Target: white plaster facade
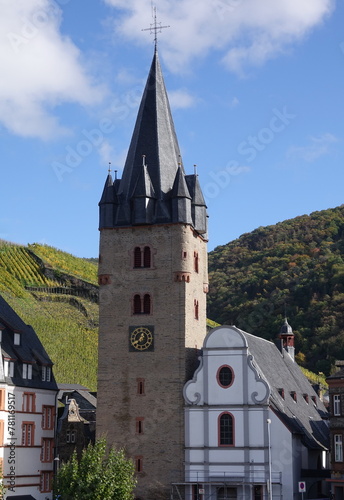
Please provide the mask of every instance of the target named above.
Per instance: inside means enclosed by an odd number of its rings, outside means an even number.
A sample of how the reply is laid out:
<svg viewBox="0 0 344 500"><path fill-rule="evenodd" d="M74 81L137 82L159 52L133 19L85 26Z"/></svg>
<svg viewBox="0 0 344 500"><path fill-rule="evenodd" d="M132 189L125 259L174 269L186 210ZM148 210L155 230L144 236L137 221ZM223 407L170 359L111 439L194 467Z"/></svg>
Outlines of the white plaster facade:
<svg viewBox="0 0 344 500"><path fill-rule="evenodd" d="M192 381L187 382L184 388L186 433L185 452L185 482L195 484L187 487L186 498L192 500L233 498L259 500L268 499L270 480L272 485L272 498L289 500L299 498L298 483L301 479L301 469L315 468L310 463L313 453L302 443L302 436L298 436L283 419L278 409L277 400L283 410L283 404L293 409L295 419L301 419L296 408L300 405L300 414L308 411L310 422L323 423L315 405L306 401L305 389L309 396L308 401L316 396L312 388L287 352L281 353L272 343L245 333L235 327L223 326L210 331L204 342L203 355ZM220 433L220 418L225 412L232 416L232 444L222 444ZM232 372L230 384L225 387L219 382L219 371L220 367L230 367ZM307 440L313 439L318 457L326 448L307 429ZM289 373L290 380L284 380L283 386L280 377L285 378L289 364L303 383L301 388L295 376ZM281 372L275 374L277 389L271 381L271 373L279 367ZM298 402L291 400L290 385L294 387ZM277 391L280 385L285 391L284 400ZM259 365L265 359L269 367ZM289 419L293 416L284 408ZM313 487L308 480L308 487ZM316 404L322 406L318 399Z"/></svg>
<svg viewBox="0 0 344 500"><path fill-rule="evenodd" d="M0 456L3 466L4 483L6 487L5 499L23 495L30 495L37 500L52 500L52 487L54 459L54 436L56 393L50 390L37 389L0 384L0 389L2 396L3 404L0 411L0 423L3 433L1 437ZM28 402L28 394L31 401Z"/></svg>

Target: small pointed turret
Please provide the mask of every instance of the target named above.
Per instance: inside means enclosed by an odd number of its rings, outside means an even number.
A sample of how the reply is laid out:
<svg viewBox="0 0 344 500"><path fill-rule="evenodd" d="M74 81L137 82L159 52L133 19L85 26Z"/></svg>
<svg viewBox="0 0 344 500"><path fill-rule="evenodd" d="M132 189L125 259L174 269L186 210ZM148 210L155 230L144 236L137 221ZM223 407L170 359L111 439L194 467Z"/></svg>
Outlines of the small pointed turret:
<svg viewBox="0 0 344 500"><path fill-rule="evenodd" d="M294 360L295 356L294 337L294 334L292 328L289 324L287 320L287 318L285 318L284 322L280 330L279 337L281 344L282 354L283 350L287 351L291 358Z"/></svg>
<svg viewBox="0 0 344 500"><path fill-rule="evenodd" d="M181 165L179 165L174 183L171 194L172 200L172 214L173 222L181 222L185 223L192 224L191 205L191 197L187 185L185 178Z"/></svg>
<svg viewBox="0 0 344 500"><path fill-rule="evenodd" d="M145 157L143 154L143 162L141 167L141 171L139 175L131 197L133 205L133 217L132 224L149 224L153 222L156 195L148 172L147 166L145 163Z"/></svg>
<svg viewBox="0 0 344 500"><path fill-rule="evenodd" d="M199 182L197 173L192 175L187 175L186 179L192 199L192 217L194 226L197 232L204 235L206 238L207 230L207 215L206 206L202 191Z"/></svg>
<svg viewBox="0 0 344 500"><path fill-rule="evenodd" d="M114 209L114 192L112 176L109 172L107 177L105 183L102 195L99 203L100 211L100 227L113 227L114 219L113 221Z"/></svg>

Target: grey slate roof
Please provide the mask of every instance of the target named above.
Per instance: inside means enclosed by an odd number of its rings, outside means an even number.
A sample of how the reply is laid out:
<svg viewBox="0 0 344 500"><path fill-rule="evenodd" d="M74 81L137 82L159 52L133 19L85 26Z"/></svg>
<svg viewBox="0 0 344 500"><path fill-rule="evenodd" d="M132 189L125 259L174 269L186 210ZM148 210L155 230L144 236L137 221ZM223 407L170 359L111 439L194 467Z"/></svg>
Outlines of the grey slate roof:
<svg viewBox="0 0 344 500"><path fill-rule="evenodd" d="M14 377L6 377L1 373L0 379L10 384L27 387L50 389L57 389L53 374L52 372L50 382L42 381L42 366L52 366L52 362L33 328L29 325L25 324L22 320L4 299L0 294L0 321L4 328L2 331L2 339L1 344L2 356L15 362ZM32 379L22 379L22 367L23 363L32 364ZM14 333L19 333L21 340L20 345L14 345Z"/></svg>
<svg viewBox="0 0 344 500"><path fill-rule="evenodd" d="M196 175L186 175L181 160L180 151L168 99L157 51L155 50L147 81L142 98L123 173L122 179L112 181L111 174L107 177L99 205L100 209L100 229L125 226L148 224L183 223L192 225L196 231L203 235L207 234L207 218L205 201Z"/></svg>
<svg viewBox="0 0 344 500"><path fill-rule="evenodd" d="M343 379L344 377L344 367L342 367L336 372L332 375L328 376L326 380L341 379Z"/></svg>
<svg viewBox="0 0 344 500"><path fill-rule="evenodd" d="M317 449L322 448L329 449L329 438L327 421L327 410L296 362L292 360L288 353L283 349L281 354L274 343L242 331L248 343L248 349L254 358L254 362L269 384L271 392L270 403L271 408L293 433L300 434L303 441L307 447ZM279 393L283 389L284 397ZM296 402L292 394L296 393Z"/></svg>

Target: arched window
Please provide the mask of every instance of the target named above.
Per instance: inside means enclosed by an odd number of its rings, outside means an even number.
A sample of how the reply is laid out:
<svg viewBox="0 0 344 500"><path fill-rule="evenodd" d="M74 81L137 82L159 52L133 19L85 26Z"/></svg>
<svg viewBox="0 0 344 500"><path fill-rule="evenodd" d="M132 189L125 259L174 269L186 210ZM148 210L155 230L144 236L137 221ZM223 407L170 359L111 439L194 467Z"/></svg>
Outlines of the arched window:
<svg viewBox="0 0 344 500"><path fill-rule="evenodd" d="M232 368L227 365L223 365L218 369L217 374L217 380L220 386L224 388L227 388L231 386L234 380L234 374Z"/></svg>
<svg viewBox="0 0 344 500"><path fill-rule="evenodd" d="M140 268L141 266L141 248L139 247L135 247L134 252L134 268Z"/></svg>
<svg viewBox="0 0 344 500"><path fill-rule="evenodd" d="M145 294L144 296L143 305L143 313L146 314L150 314L151 310L151 299L149 294Z"/></svg>
<svg viewBox="0 0 344 500"><path fill-rule="evenodd" d="M146 246L144 248L144 252L143 267L146 268L150 268L151 266L151 251L150 247Z"/></svg>
<svg viewBox="0 0 344 500"><path fill-rule="evenodd" d="M135 247L134 252L134 268L150 268L151 266L151 249L149 246L141 247L137 246L139 247Z"/></svg>
<svg viewBox="0 0 344 500"><path fill-rule="evenodd" d="M226 412L220 415L218 421L219 445L220 446L232 446L234 443L234 418L230 413Z"/></svg>
<svg viewBox="0 0 344 500"><path fill-rule="evenodd" d="M145 294L143 297L139 294L135 294L133 300L133 314L151 314L151 297L149 294Z"/></svg>
<svg viewBox="0 0 344 500"><path fill-rule="evenodd" d="M141 314L141 299L140 295L136 294L134 297L134 314Z"/></svg>

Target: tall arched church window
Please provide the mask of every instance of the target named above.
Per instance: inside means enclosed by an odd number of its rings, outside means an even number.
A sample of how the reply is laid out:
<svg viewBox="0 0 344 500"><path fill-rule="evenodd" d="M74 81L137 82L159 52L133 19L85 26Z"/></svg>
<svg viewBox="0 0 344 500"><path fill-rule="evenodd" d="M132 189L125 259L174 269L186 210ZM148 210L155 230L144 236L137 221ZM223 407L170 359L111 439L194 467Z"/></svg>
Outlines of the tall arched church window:
<svg viewBox="0 0 344 500"><path fill-rule="evenodd" d="M234 443L234 419L232 415L228 412L224 412L219 416L218 421L219 446L232 446Z"/></svg>

